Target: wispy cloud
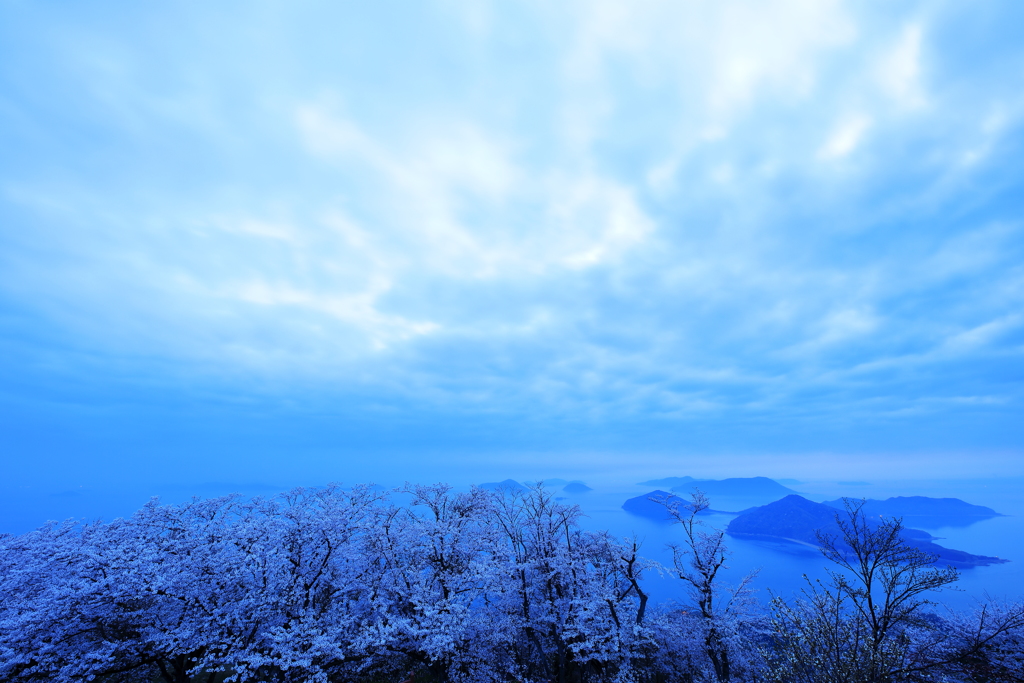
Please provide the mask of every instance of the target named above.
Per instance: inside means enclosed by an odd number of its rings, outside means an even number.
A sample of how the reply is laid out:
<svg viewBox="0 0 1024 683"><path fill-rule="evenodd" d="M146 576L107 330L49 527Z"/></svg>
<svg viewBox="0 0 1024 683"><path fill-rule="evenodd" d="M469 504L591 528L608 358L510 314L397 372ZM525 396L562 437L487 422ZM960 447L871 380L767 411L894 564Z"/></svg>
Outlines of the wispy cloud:
<svg viewBox="0 0 1024 683"><path fill-rule="evenodd" d="M508 431L525 415L549 425L622 421L714 425L773 419L781 423L872 421L991 408L994 421L1023 400L1020 389L988 370L996 357L1013 377L1021 368L1024 232L1019 216L1021 123L1024 110L1017 41L986 39L987 27L1010 21L1010 2L975 15L922 3L881 8L842 2L781 1L764 3L588 2L562 4L426 3L399 19L370 7L136 9L108 20L73 9L6 8L0 58L19 67L0 80L0 139L10 152L0 164L0 301L6 333L36 374L60 376L44 354L87 353L101 365L138 361L156 382L211 383L288 402L310 394L343 412L386 408L414 422L422 414L503 416ZM30 330L49 330L46 344L22 342Z"/></svg>

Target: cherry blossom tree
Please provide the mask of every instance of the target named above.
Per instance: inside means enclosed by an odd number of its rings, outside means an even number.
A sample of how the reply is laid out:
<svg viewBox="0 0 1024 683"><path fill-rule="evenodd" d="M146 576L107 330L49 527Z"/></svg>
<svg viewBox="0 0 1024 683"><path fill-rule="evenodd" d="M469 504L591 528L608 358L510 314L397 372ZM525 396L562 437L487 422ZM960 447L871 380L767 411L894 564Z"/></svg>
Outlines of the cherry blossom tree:
<svg viewBox="0 0 1024 683"><path fill-rule="evenodd" d="M497 519L509 550L508 565L511 580L507 583L503 608L519 633L514 649L518 670L527 676L555 681L612 680L629 674L637 658L641 657L648 640L643 621L648 598L642 587L642 575L651 564L638 556L638 543L620 544L607 534L584 531L578 523L582 514L577 506L561 505L539 484L525 493L509 492L497 498Z"/></svg>
<svg viewBox="0 0 1024 683"><path fill-rule="evenodd" d="M438 676L446 676L452 680L488 680L488 665L495 662L494 652L506 636L507 629L497 628L487 607L502 578L502 553L495 534L492 496L480 489L454 495L448 485L429 486L408 485L401 491L412 499L407 507L393 506L379 512L376 531L368 537L367 548L375 572L371 603L375 616L372 626L363 633L364 648L382 657L398 654Z"/></svg>
<svg viewBox="0 0 1024 683"><path fill-rule="evenodd" d="M696 516L708 507L703 495L668 509L683 531L670 571L690 587L690 601L681 605L651 605L643 578L658 565L640 556L640 542L582 529L580 508L559 503L540 485L525 492L453 491L448 485L410 485L388 493L368 487L297 489L271 499L246 500L233 496L163 506L154 500L129 518L105 523L52 523L22 536L0 535L0 681L226 683L237 681L352 683L368 681L622 683L664 683L668 681L844 681L926 680L940 676L963 681L1019 681L1024 667L1024 606L986 603L972 614L926 612L924 590L945 584L948 573L930 569L899 545L898 535L849 521L843 542L824 540L825 553L844 571L799 602L774 601L772 630L757 648L759 621L752 612L747 580L730 588L721 581L728 555L721 532L703 526Z"/></svg>
<svg viewBox="0 0 1024 683"><path fill-rule="evenodd" d="M845 500L845 513L836 513L839 534L818 534L823 555L836 566L828 572L830 581L809 585L802 599L790 603L776 597L772 602L772 647L765 650L774 680L798 683L886 683L943 680L1017 680L1022 667L1021 644L1024 640L1024 605L983 605L973 614L940 614L929 594L956 582L959 573L951 567L934 567L936 558L904 542L902 520L885 518L876 523L865 515L863 501Z"/></svg>
<svg viewBox="0 0 1024 683"><path fill-rule="evenodd" d="M752 599L751 584L757 572L748 573L736 585L726 585L722 578L729 554L722 530L709 528L698 516L711 507L706 495L698 490L692 493L688 504L678 499L652 499L665 506L673 522L681 528L683 535L682 542L671 546L673 557L672 573L687 584L690 599L688 605L670 610L661 617L671 625L660 629L659 637L666 652L672 652L677 660L671 667L678 670L681 662L686 662L690 675L720 682L743 678L749 671L757 668L758 662L748 655L756 650L751 644L751 637L756 630L755 606Z"/></svg>

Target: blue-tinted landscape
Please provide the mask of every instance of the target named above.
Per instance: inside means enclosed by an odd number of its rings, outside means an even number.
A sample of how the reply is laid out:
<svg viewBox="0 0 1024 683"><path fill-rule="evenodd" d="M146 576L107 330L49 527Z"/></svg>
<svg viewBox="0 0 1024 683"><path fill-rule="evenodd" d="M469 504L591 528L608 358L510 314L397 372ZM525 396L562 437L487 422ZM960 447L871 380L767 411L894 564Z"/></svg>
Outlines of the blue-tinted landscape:
<svg viewBox="0 0 1024 683"><path fill-rule="evenodd" d="M324 2L36 3L0 2L0 681L423 683L557 683L1020 681L1024 672L1024 46L1021 2L868 4L837 0L337 3Z"/></svg>
<svg viewBox="0 0 1024 683"><path fill-rule="evenodd" d="M938 555L937 565L951 564L961 571L955 590L935 596L943 603L965 609L991 598L1019 601L1024 597L1024 546L1024 500L1020 495L1022 479L965 480L953 482L915 480L860 482L855 486L838 482L789 480L788 487L768 478L734 478L718 490L726 494L708 498L713 508L700 519L710 527L726 530L730 556L725 580L737 581L752 570L758 573L753 586L762 602L768 600L770 592L796 594L806 587L803 575L822 579L827 565L812 538L755 537L729 528L740 514L796 494L812 502L832 504L830 515L842 511L841 498L902 501L903 514L894 514L883 507L881 515L901 517L906 527L926 532L937 546L976 555L976 559ZM554 499L563 504L579 506L585 515L581 525L596 532L606 530L621 538L636 536L643 540L643 555L670 565L669 544L679 543L680 530L652 499L664 493L686 502L690 489L713 490L722 480L685 478L655 480L676 492L654 488L654 483L617 483L612 481L551 478L541 481ZM42 497L8 488L0 506L7 533L26 533L48 519L76 518L86 520L128 517L148 500L144 496L110 491L67 491ZM189 489L151 489L165 505L184 502L195 496L209 498L240 492L253 497L273 497L284 492L267 485L242 486L212 482ZM650 590L655 600L684 600L685 588L678 580L651 578ZM524 491L537 481L533 479L476 482L488 490L513 489ZM805 528L829 530L826 525L811 524ZM880 514L869 505L868 514Z"/></svg>

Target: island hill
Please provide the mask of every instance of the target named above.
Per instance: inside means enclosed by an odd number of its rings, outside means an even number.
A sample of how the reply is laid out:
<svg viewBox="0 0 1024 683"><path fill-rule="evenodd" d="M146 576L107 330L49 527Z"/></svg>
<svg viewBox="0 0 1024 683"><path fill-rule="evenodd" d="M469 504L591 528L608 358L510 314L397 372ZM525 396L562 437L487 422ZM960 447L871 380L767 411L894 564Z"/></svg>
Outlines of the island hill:
<svg viewBox="0 0 1024 683"><path fill-rule="evenodd" d="M729 478L720 480L700 479L686 477L674 477L640 482L640 485L649 485L668 488L670 491L687 495L695 489L699 489L712 500L716 497L741 498L766 498L774 500L786 495L798 493L797 492L767 477Z"/></svg>
<svg viewBox="0 0 1024 683"><path fill-rule="evenodd" d="M725 531L732 536L787 541L818 546L817 532L829 534L842 538L836 520L837 512L841 518L844 513L831 505L813 502L794 494L772 503L745 511L730 522ZM978 555L943 547L933 542L934 537L925 531L905 528L901 534L905 543L937 557L937 562L962 566L982 566L1006 562L1000 558ZM868 523L877 526L881 520L866 507Z"/></svg>
<svg viewBox="0 0 1024 683"><path fill-rule="evenodd" d="M705 494L713 505L718 501L734 511L743 509L777 500L783 497L797 492L767 477L731 478L720 480L709 480L697 479L688 477L671 477L642 482L638 485L651 485L659 488L646 494L629 499L622 505L623 509L630 513L663 521L668 520L664 507L649 500L653 498L665 499L670 502L688 500L691 493L698 489ZM713 509L705 512L709 514L725 511Z"/></svg>
<svg viewBox="0 0 1024 683"><path fill-rule="evenodd" d="M901 517L906 524L920 524L927 527L934 528L945 526L950 527L963 527L988 518L1004 516L988 507L970 504L955 498L932 498L919 496L893 497L886 500L866 500L864 510L869 516ZM822 504L844 510L844 504L842 499L826 501Z"/></svg>
<svg viewBox="0 0 1024 683"><path fill-rule="evenodd" d="M627 512L657 521L670 522L672 518L659 500L686 509L689 493L695 489L705 492L712 504L716 496L735 499L774 496L773 502L735 512L707 510L702 514L737 514L725 529L729 534L738 537L798 543L817 547L817 531L839 535L835 514L843 515L844 504L842 499L819 504L811 501L775 481L765 477L701 480L690 477L672 477L640 483L647 485L664 486L670 490L658 489L626 501L621 507ZM864 511L874 524L879 524L879 517L902 517L906 521L934 528L940 526L965 526L980 520L1001 515L990 508L970 504L958 499L915 496L866 501ZM902 536L907 543L939 558L939 562L966 567L1001 563L1007 560L946 548L934 543L935 537L925 531L906 527Z"/></svg>
<svg viewBox="0 0 1024 683"><path fill-rule="evenodd" d="M663 490L654 490L647 494L629 499L622 505L622 509L632 514L657 521L670 522L674 520L665 505L676 505L684 511L689 509L688 499ZM703 515L720 514L732 514L712 509L707 509L697 514ZM656 501L664 501L664 504Z"/></svg>
<svg viewBox="0 0 1024 683"><path fill-rule="evenodd" d="M594 490L583 482L579 480L568 481L563 479L547 479L542 482L546 488L561 486L561 491L570 494L581 494ZM488 490L514 492L526 492L529 486L533 486L534 482L526 482L525 485L511 479L507 479L501 482L489 482L478 485L478 488Z"/></svg>
<svg viewBox="0 0 1024 683"><path fill-rule="evenodd" d="M621 506L626 512L660 521L670 521L671 517L667 512L665 507L651 499L663 500L670 504L677 503L685 508L692 492L699 490L706 495L711 502L722 499L740 504L734 510L776 500L796 492L767 477L731 478L719 480L701 479L686 476L649 480L638 484L664 487L640 496L629 499ZM713 514L718 513L737 514L715 509L708 509L702 514Z"/></svg>

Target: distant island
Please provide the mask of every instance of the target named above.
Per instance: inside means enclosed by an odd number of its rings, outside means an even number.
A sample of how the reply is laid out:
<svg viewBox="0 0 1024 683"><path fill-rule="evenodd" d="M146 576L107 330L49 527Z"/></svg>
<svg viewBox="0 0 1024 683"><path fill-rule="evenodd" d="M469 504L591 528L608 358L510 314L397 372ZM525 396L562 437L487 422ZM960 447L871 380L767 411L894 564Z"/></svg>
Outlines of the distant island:
<svg viewBox="0 0 1024 683"><path fill-rule="evenodd" d="M728 507L732 509L740 509L773 501L797 492L767 477L729 478L719 480L709 479L698 479L689 476L669 477L641 482L640 485L649 485L680 494L685 498L695 490L701 490L715 507L716 499L730 499L724 503L719 502L717 507Z"/></svg>
<svg viewBox="0 0 1024 683"><path fill-rule="evenodd" d="M893 497L884 500L866 499L864 510L871 516L899 517L911 523L917 523L933 528L944 526L964 527L979 521L1003 515L988 507L970 504L956 498L933 498L921 496ZM843 509L843 499L826 501L822 504L839 509Z"/></svg>
<svg viewBox="0 0 1024 683"><path fill-rule="evenodd" d="M839 535L836 519L837 510L834 506L810 501L798 495L790 495L772 503L745 511L730 522L726 530L731 536L780 540L814 546L818 545L816 531ZM1006 562L1000 558L977 555L941 546L934 543L931 535L924 531L913 529L904 529L903 538L907 544L938 557L938 561L961 566L982 566ZM877 516L868 510L869 519L877 520Z"/></svg>
<svg viewBox="0 0 1024 683"><path fill-rule="evenodd" d="M663 500L670 504L677 503L681 508L688 509L689 501L685 498L663 490L655 490L646 494L629 499L622 504L621 508L631 514L662 522L670 522L674 519L668 512L665 506L651 499ZM721 511L707 509L700 514L721 514Z"/></svg>
<svg viewBox="0 0 1024 683"><path fill-rule="evenodd" d="M542 484L547 487L563 486L573 482L560 478L546 478L538 481L524 481L522 485L529 487L533 486L538 483Z"/></svg>
<svg viewBox="0 0 1024 683"><path fill-rule="evenodd" d="M594 490L578 479L570 482L563 479L549 479L538 482L526 482L526 486L510 478L500 482L487 482L478 485L478 488L487 490L498 491L515 491L524 492L537 483L541 483L547 488L554 486L563 485L561 491L572 494L579 494Z"/></svg>
<svg viewBox="0 0 1024 683"><path fill-rule="evenodd" d="M682 477L669 477L639 482L638 485L652 486L669 488L684 485L692 482L703 481L707 481L687 476Z"/></svg>
<svg viewBox="0 0 1024 683"><path fill-rule="evenodd" d="M529 489L516 481L511 479L507 479L500 482L489 482L478 485L478 488L487 490L500 491L526 491Z"/></svg>
<svg viewBox="0 0 1024 683"><path fill-rule="evenodd" d="M792 490L767 477L751 477L749 478L730 478L719 480L706 480L689 482L671 487L671 491L688 493L697 488L710 497L716 496L735 497L778 497L797 493Z"/></svg>

